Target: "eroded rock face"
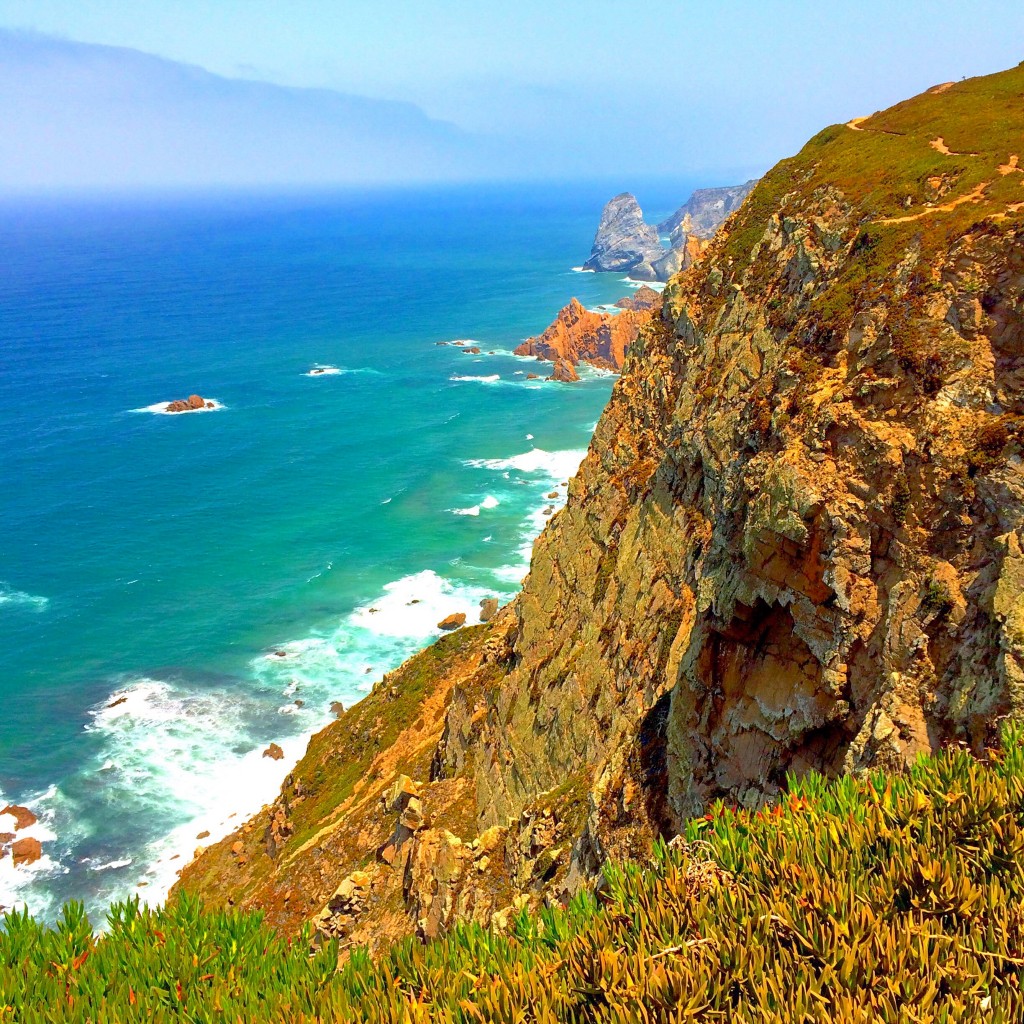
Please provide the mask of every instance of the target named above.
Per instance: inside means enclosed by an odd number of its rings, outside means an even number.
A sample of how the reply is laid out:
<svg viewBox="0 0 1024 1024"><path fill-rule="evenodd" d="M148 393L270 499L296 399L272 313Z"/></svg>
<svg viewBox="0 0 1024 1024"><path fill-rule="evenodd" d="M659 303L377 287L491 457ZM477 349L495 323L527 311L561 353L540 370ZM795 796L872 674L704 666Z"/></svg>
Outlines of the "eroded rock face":
<svg viewBox="0 0 1024 1024"><path fill-rule="evenodd" d="M564 383L570 383L579 381L579 376L573 364L566 357L558 357L555 361L554 367L552 372L547 379Z"/></svg>
<svg viewBox="0 0 1024 1024"><path fill-rule="evenodd" d="M651 310L657 308L660 302L660 295L640 309L627 308L621 313L603 313L588 311L576 298L560 311L556 319L541 335L527 340L515 349L515 354L532 356L557 363L562 359L572 366L586 363L610 370L621 370L629 346L635 341L641 325L650 319Z"/></svg>
<svg viewBox="0 0 1024 1024"><path fill-rule="evenodd" d="M605 204L590 256L584 265L585 270L624 272L643 262L657 259L664 251L660 244L657 231L643 221L642 211L635 197L629 193L621 193Z"/></svg>
<svg viewBox="0 0 1024 1024"><path fill-rule="evenodd" d="M659 232L671 236L681 228L686 235L694 235L701 238L710 238L727 218L738 208L757 183L757 178L740 185L695 190L686 203L656 227ZM677 239L673 237L673 245L677 245Z"/></svg>
<svg viewBox="0 0 1024 1024"><path fill-rule="evenodd" d="M670 836L715 798L753 806L778 794L789 772L900 768L921 751L957 741L983 751L1004 718L1024 711L1024 184L997 171L1007 154L984 149L985 134L942 124L944 95L927 95L863 122L863 129L830 128L769 175L694 265L669 283L661 311L642 324L563 509L539 538L521 595L486 624L453 633L395 674L426 692L398 736L378 745L403 686L380 687L315 740L296 771L323 805L244 892L248 899L273 906L281 890L309 893L306 917L319 912L340 880L392 842L373 879L383 901L362 911L353 941L412 931L433 935L459 918L505 921L513 908L563 896L594 879L607 857L647 856L655 836ZM912 154L913 182L890 195L878 185L872 129ZM937 125L977 162L965 182L929 144ZM403 776L425 780L409 815L386 798ZM977 116L1020 121L1024 67L1009 108L993 109L988 91ZM363 758L348 790L329 788L357 755ZM270 814L304 812L287 787ZM293 902L276 919L296 928L302 917ZM208 861L189 877L208 878Z"/></svg>

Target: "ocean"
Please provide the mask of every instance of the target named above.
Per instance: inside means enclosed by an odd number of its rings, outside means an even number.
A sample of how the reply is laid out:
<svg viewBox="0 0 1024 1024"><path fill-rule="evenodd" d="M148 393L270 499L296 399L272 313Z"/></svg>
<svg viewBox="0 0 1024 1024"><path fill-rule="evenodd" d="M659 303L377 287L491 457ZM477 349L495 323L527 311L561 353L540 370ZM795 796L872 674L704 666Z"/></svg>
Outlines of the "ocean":
<svg viewBox="0 0 1024 1024"><path fill-rule="evenodd" d="M576 386L526 378L549 368L510 354L522 338L540 332L572 295L588 306L611 302L631 290L620 275L574 273L588 253L603 202L618 189L588 184L322 193L9 199L0 201L0 800L29 805L41 820L27 834L43 839L44 858L27 869L0 858L0 906L22 905L50 920L66 900L83 900L98 925L112 899L162 900L184 860L271 800L311 734L331 719L331 702L356 702L384 673L439 635L438 620L459 610L476 622L482 597L511 598L527 569L531 546L582 457L614 381L610 375L586 371ZM653 183L638 195L653 216L666 215L688 196L692 183ZM166 416L160 404L195 392L217 403L213 410ZM438 343L459 339L479 345L480 356ZM261 756L271 741L283 747L282 761Z"/></svg>

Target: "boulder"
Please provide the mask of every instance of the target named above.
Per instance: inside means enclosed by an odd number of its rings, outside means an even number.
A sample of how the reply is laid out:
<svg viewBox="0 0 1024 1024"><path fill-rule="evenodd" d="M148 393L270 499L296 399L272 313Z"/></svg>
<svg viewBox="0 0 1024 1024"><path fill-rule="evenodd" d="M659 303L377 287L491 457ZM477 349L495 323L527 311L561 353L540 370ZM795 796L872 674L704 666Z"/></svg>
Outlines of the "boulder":
<svg viewBox="0 0 1024 1024"><path fill-rule="evenodd" d="M631 295L620 299L613 304L617 307L623 309L637 311L660 307L662 300L661 294L644 284Z"/></svg>
<svg viewBox="0 0 1024 1024"><path fill-rule="evenodd" d="M262 756L265 758L270 758L274 760L280 760L284 758L284 753L281 747L277 744L272 742L264 751Z"/></svg>
<svg viewBox="0 0 1024 1024"><path fill-rule="evenodd" d="M14 842L9 849L15 866L32 864L42 858L42 848L39 840L31 837L25 837Z"/></svg>
<svg viewBox="0 0 1024 1024"><path fill-rule="evenodd" d="M26 807L19 805L7 804L0 812L0 816L6 815L10 815L14 817L16 821L15 826L16 831L27 828L36 823L38 819L34 813Z"/></svg>
<svg viewBox="0 0 1024 1024"><path fill-rule="evenodd" d="M441 620L437 625L439 629L447 631L454 630L464 625L467 617L465 613L453 613Z"/></svg>
<svg viewBox="0 0 1024 1024"><path fill-rule="evenodd" d="M330 705L330 711L336 718L341 717L345 711L344 705L339 701L333 701Z"/></svg>
<svg viewBox="0 0 1024 1024"><path fill-rule="evenodd" d="M563 357L556 360L553 371L547 379L567 383L576 382L580 379L574 365L568 359Z"/></svg>
<svg viewBox="0 0 1024 1024"><path fill-rule="evenodd" d="M497 612L499 605L498 599L492 598L486 598L480 601L481 610L479 617L480 622L488 622Z"/></svg>
<svg viewBox="0 0 1024 1024"><path fill-rule="evenodd" d="M526 380L533 380L540 379L540 375L531 372L526 375Z"/></svg>

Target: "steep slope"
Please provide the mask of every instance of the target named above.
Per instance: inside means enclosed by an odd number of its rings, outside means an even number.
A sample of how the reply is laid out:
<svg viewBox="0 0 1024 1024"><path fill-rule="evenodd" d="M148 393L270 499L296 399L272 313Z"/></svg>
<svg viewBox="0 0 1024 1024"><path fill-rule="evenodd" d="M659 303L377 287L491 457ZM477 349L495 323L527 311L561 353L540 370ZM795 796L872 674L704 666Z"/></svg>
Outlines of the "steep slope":
<svg viewBox="0 0 1024 1024"><path fill-rule="evenodd" d="M522 594L486 627L459 639L459 654L425 652L317 738L273 809L186 869L184 888L267 907L273 924L289 930L321 908L322 931L362 941L409 930L435 935L458 916L481 918L577 889L609 856L640 855L716 798L754 807L783 788L787 772L841 773L875 764L898 769L919 753L956 741L983 750L1003 716L1019 716L1024 695L1024 477L1020 453L1024 405L1024 65L1011 71L936 89L855 124L830 126L766 176L696 264L669 284L661 314L642 327L563 509L538 540ZM421 695L405 729L418 745L388 744L377 724L415 676ZM372 760L348 767L377 735ZM322 838L342 830L353 837L344 847ZM438 658L431 682L419 677Z"/></svg>

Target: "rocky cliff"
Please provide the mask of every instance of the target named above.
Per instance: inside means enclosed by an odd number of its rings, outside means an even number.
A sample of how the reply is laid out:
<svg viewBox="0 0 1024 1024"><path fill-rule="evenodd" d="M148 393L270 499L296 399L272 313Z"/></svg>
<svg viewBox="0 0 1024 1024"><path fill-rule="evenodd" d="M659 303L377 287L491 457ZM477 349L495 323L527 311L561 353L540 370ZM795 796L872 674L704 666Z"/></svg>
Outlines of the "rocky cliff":
<svg viewBox="0 0 1024 1024"><path fill-rule="evenodd" d="M700 238L710 238L724 221L738 208L757 183L757 179L752 179L741 185L695 190L687 201L669 217L657 225L657 231L661 234L673 236L673 245L677 244L676 239L679 234L694 235Z"/></svg>
<svg viewBox="0 0 1024 1024"><path fill-rule="evenodd" d="M657 231L644 222L641 209L635 197L629 193L621 193L607 203L603 210L590 256L584 264L584 269L605 272L626 272L641 263L658 259L663 253Z"/></svg>
<svg viewBox="0 0 1024 1024"><path fill-rule="evenodd" d="M669 283L662 310L642 325L567 501L537 542L522 593L485 625L458 631L412 660L315 738L274 805L186 868L180 885L214 899L262 907L285 932L314 917L321 932L372 943L410 931L433 936L461 917L502 923L516 907L558 899L594 878L606 857L639 856L715 799L755 806L786 787L786 773L855 771L876 764L897 770L918 753L953 742L984 749L1001 717L1020 715L1024 696L1024 184L1024 65L1003 74L943 86L874 116L827 128L766 176L696 264Z"/></svg>
<svg viewBox="0 0 1024 1024"><path fill-rule="evenodd" d="M601 313L586 310L576 298L560 311L554 322L539 336L528 339L515 349L516 355L533 356L542 361L565 362L572 366L587 363L603 369L621 371L628 348L637 338L641 325L651 319L651 311L660 304L660 297L650 289L641 289L654 297L645 294L624 301L629 305L621 306L622 312Z"/></svg>

